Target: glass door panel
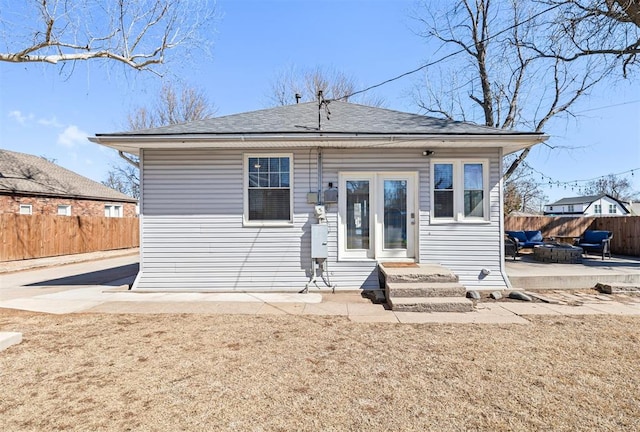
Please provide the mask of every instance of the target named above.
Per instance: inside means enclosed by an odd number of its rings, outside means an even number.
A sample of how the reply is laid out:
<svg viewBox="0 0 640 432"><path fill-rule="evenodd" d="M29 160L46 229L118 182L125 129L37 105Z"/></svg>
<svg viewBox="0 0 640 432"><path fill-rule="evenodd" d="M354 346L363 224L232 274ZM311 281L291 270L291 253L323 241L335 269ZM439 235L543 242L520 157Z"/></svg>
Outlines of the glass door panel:
<svg viewBox="0 0 640 432"><path fill-rule="evenodd" d="M384 192L383 234L384 240L383 249L407 249L407 180L384 180L383 186Z"/></svg>
<svg viewBox="0 0 640 432"><path fill-rule="evenodd" d="M405 259L414 257L416 220L415 215L415 186L418 182L415 173L377 173L375 199L376 197L376 225L374 247L375 245L375 258L380 259Z"/></svg>
<svg viewBox="0 0 640 432"><path fill-rule="evenodd" d="M368 250L370 247L370 229L369 225L370 215L370 198L369 187L370 185L368 180L348 180L346 183L346 249L351 250Z"/></svg>

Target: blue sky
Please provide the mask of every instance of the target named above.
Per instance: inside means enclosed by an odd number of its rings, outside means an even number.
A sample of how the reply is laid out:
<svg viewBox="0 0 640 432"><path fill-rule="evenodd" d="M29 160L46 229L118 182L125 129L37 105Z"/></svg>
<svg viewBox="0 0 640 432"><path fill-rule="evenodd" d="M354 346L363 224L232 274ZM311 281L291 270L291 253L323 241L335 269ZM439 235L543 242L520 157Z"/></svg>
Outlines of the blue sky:
<svg viewBox="0 0 640 432"><path fill-rule="evenodd" d="M260 109L268 106L270 84L279 72L291 67L303 68L320 66L341 71L353 77L362 88L378 83L412 69L435 58L434 50L410 30L414 24L410 18L414 0L377 1L353 0L276 1L222 0L218 2L220 20L213 38L213 55L175 70L175 74L186 83L201 88L215 105L218 116ZM153 100L162 84L153 74L118 73L118 67L108 67L103 63L86 62L63 66L0 63L0 147L55 159L58 164L98 181L104 180L111 166L120 161L113 151L87 141L86 136L124 129L127 114L136 107ZM575 148L552 150L544 146L536 146L527 160L533 168L556 181L581 180L640 168L640 84L619 80L600 87L576 106L577 118L553 120L545 130L551 137L549 145ZM416 74L376 89L375 93L385 99L387 108L410 112L419 112L409 93L421 76ZM578 194L578 190L544 188L550 200ZM632 177L636 191L640 191L640 169Z"/></svg>

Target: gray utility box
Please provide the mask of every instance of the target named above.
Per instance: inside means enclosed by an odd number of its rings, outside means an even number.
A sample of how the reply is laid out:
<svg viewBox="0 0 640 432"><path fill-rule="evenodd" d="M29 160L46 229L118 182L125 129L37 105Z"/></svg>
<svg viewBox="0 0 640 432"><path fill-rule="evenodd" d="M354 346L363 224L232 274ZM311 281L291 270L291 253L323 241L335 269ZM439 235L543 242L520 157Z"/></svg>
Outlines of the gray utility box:
<svg viewBox="0 0 640 432"><path fill-rule="evenodd" d="M328 258L328 224L312 224L311 227L311 258Z"/></svg>

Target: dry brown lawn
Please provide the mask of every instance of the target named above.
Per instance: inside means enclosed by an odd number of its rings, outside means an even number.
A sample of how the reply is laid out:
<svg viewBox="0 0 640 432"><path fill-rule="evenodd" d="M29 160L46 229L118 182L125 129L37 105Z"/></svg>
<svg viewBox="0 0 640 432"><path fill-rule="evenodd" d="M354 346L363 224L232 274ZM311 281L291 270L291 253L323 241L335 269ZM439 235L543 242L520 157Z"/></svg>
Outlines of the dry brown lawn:
<svg viewBox="0 0 640 432"><path fill-rule="evenodd" d="M81 314L60 316L0 310L0 330L23 332L24 342L0 353L0 431L102 430L132 431L223 430L252 431L334 431L561 430L640 430L640 317L591 316L581 317L529 317L531 325L455 325L355 324L342 317L194 315L131 315Z"/></svg>

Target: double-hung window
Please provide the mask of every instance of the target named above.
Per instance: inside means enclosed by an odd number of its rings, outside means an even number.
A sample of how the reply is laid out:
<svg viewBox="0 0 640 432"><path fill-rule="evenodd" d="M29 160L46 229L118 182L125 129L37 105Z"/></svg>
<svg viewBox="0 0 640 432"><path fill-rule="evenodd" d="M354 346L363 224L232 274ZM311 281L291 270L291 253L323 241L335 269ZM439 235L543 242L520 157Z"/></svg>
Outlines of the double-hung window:
<svg viewBox="0 0 640 432"><path fill-rule="evenodd" d="M433 160L431 165L432 195L432 221L436 222L457 221L488 221L488 162L484 160Z"/></svg>
<svg viewBox="0 0 640 432"><path fill-rule="evenodd" d="M615 214L617 213L616 209L616 205L614 204L609 204L609 213L611 214Z"/></svg>
<svg viewBox="0 0 640 432"><path fill-rule="evenodd" d="M595 204L594 207L594 213L597 214L601 214L602 212L601 205L599 204Z"/></svg>
<svg viewBox="0 0 640 432"><path fill-rule="evenodd" d="M249 225L292 223L292 154L259 154L257 155L245 155L245 196L244 205L245 223Z"/></svg>

